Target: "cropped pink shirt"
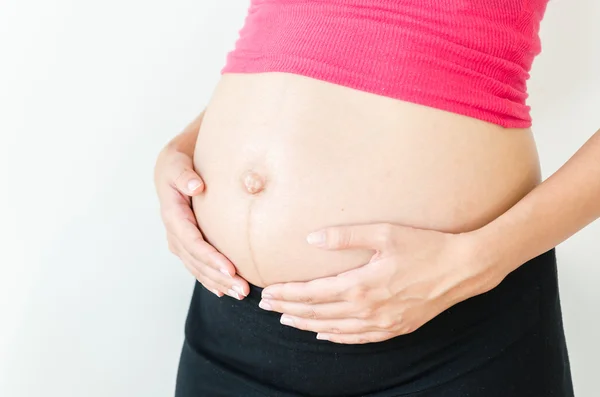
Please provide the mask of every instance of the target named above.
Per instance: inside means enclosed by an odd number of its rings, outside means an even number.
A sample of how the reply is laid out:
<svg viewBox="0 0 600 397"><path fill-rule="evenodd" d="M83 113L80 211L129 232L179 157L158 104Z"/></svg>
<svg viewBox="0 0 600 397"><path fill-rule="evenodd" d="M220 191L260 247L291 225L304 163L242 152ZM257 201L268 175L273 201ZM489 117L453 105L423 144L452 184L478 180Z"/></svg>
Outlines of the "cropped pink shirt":
<svg viewBox="0 0 600 397"><path fill-rule="evenodd" d="M534 57L542 51L538 31L548 0L252 0L244 25L234 48L228 55L222 73L286 72L301 75L384 96L420 104L487 121L505 127L523 128L531 126L530 107L525 103L528 95L526 85Z"/></svg>

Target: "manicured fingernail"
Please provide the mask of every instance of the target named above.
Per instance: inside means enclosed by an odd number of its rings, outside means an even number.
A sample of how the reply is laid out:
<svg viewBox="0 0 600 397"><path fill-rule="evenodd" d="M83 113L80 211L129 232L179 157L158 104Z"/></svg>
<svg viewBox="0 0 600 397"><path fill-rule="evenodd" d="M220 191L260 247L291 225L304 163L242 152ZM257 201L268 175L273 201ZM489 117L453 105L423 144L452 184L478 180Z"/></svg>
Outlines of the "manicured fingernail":
<svg viewBox="0 0 600 397"><path fill-rule="evenodd" d="M268 311L272 310L272 307L269 302L264 300L264 299L259 302L259 307L265 310L269 310Z"/></svg>
<svg viewBox="0 0 600 397"><path fill-rule="evenodd" d="M231 277L231 275L226 269L222 268L220 269L221 273L222 273L228 276L229 277Z"/></svg>
<svg viewBox="0 0 600 397"><path fill-rule="evenodd" d="M282 316L280 320L281 324L289 326L293 326L293 320L290 318L286 316Z"/></svg>
<svg viewBox="0 0 600 397"><path fill-rule="evenodd" d="M309 244L314 245L321 245L325 243L325 233L320 231L318 232L314 232L309 234L306 239Z"/></svg>
<svg viewBox="0 0 600 397"><path fill-rule="evenodd" d="M235 298L236 299L241 300L239 296L236 292L231 289L228 290L228 295L230 295L230 296Z"/></svg>
<svg viewBox="0 0 600 397"><path fill-rule="evenodd" d="M194 191L201 186L201 182L200 181L196 179L193 179L189 181L187 186L190 191Z"/></svg>
<svg viewBox="0 0 600 397"><path fill-rule="evenodd" d="M322 340L329 340L328 336L327 335L318 333L316 337L317 339Z"/></svg>
<svg viewBox="0 0 600 397"><path fill-rule="evenodd" d="M212 291L217 297L221 297L222 295L223 294L218 291L213 289Z"/></svg>
<svg viewBox="0 0 600 397"><path fill-rule="evenodd" d="M271 295L267 293L262 293L264 294L261 294L262 299L271 299L273 298L272 295Z"/></svg>
<svg viewBox="0 0 600 397"><path fill-rule="evenodd" d="M243 289L239 286L236 285L231 288L236 292L241 295L246 296L246 295L243 291Z"/></svg>

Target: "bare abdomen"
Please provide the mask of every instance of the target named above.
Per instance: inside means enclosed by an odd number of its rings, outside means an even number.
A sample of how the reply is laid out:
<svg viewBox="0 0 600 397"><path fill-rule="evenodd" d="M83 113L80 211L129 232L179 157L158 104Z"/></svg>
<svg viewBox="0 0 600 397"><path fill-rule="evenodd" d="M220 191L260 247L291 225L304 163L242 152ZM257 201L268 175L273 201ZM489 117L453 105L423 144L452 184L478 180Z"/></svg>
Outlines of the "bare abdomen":
<svg viewBox="0 0 600 397"><path fill-rule="evenodd" d="M374 95L291 74L269 73L265 74L224 74L209 105L200 131L195 154L195 166L206 182L206 193L194 199L194 209L200 226L207 240L233 261L242 276L252 283L262 286L277 282L307 280L339 273L367 262L370 251L327 252L310 246L305 241L306 234L325 226L357 223L388 222L447 231L472 230L487 223L505 211L536 185L540 178L538 159L531 131L505 129L491 124L439 110Z"/></svg>

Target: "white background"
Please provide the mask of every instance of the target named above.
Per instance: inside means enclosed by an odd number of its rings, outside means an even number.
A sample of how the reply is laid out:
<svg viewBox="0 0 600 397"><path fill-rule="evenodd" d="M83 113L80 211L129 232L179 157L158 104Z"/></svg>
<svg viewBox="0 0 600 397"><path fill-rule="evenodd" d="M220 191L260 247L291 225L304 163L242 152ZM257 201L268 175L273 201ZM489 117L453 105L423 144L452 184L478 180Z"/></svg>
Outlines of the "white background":
<svg viewBox="0 0 600 397"><path fill-rule="evenodd" d="M160 147L187 124L208 101L227 51L232 47L245 15L248 1L186 0L165 1L119 0L89 1L73 0L0 0L0 397L162 397L172 395L185 315L193 281L178 261L168 253L152 183L153 162ZM535 130L545 176L558 169L600 125L600 3L596 0L551 0L542 28L543 52L534 64L530 88ZM558 247L564 314L577 397L597 397L597 359L600 355L600 220Z"/></svg>

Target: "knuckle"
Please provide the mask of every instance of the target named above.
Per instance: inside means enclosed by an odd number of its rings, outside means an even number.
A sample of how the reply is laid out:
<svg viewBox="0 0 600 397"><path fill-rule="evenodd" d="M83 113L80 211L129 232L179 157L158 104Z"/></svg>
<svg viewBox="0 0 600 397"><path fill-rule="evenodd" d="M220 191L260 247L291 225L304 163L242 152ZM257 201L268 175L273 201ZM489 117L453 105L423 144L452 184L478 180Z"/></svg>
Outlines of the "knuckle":
<svg viewBox="0 0 600 397"><path fill-rule="evenodd" d="M346 229L331 228L327 232L326 240L330 246L336 247L341 249L350 248L356 239L356 232L351 229Z"/></svg>
<svg viewBox="0 0 600 397"><path fill-rule="evenodd" d="M230 282L234 280L226 274L220 272L221 267L215 253L216 251L209 250L203 251L205 250L198 250L198 256L200 256L203 266L215 269L215 270L219 270L219 275L221 275L230 278Z"/></svg>
<svg viewBox="0 0 600 397"><path fill-rule="evenodd" d="M206 244L202 236L198 235L190 240L185 241L182 248L186 250L205 265L210 265L213 261L211 257L212 252L206 248Z"/></svg>
<svg viewBox="0 0 600 397"><path fill-rule="evenodd" d="M408 334L413 332L417 330L419 328L415 325L416 324L408 323L402 326L400 330L402 333L403 334Z"/></svg>
<svg viewBox="0 0 600 397"><path fill-rule="evenodd" d="M317 319L320 318L320 317L317 312L314 308L311 308L306 311L305 316L307 318L313 319Z"/></svg>
<svg viewBox="0 0 600 397"><path fill-rule="evenodd" d="M300 297L300 300L302 303L309 304L313 303L313 297L309 295L305 295Z"/></svg>
<svg viewBox="0 0 600 397"><path fill-rule="evenodd" d="M405 319L402 313L400 313L396 315L395 320L395 324L396 324L398 328L400 328L404 327L406 323L405 320Z"/></svg>
<svg viewBox="0 0 600 397"><path fill-rule="evenodd" d="M326 231L326 240L328 244L332 246L341 248L347 246L349 240L347 234L339 230L331 228Z"/></svg>
<svg viewBox="0 0 600 397"><path fill-rule="evenodd" d="M356 316L360 319L365 320L367 320L371 318L374 314L374 310L370 307L366 307L358 312Z"/></svg>
<svg viewBox="0 0 600 397"><path fill-rule="evenodd" d="M204 244L204 240L202 236L198 234L191 239L191 243L195 245L199 245L203 246Z"/></svg>
<svg viewBox="0 0 600 397"><path fill-rule="evenodd" d="M174 175L176 176L172 179L172 183L179 189L185 188L183 185L187 178L186 178L192 171L191 169L185 166L182 166L178 163L172 164L172 166L177 169L176 173Z"/></svg>
<svg viewBox="0 0 600 397"><path fill-rule="evenodd" d="M392 329L395 325L394 321L389 317L388 316L384 316L380 318L379 318L376 323L376 327L383 330L388 330Z"/></svg>
<svg viewBox="0 0 600 397"><path fill-rule="evenodd" d="M394 240L395 230L395 226L389 223L385 223L380 226L379 232L377 234L377 238L379 242L383 245L387 246L392 244Z"/></svg>
<svg viewBox="0 0 600 397"><path fill-rule="evenodd" d="M368 288L360 285L353 288L349 291L349 296L352 301L356 301L360 302L366 300L368 296Z"/></svg>
<svg viewBox="0 0 600 397"><path fill-rule="evenodd" d="M356 242L357 238L356 231L353 229L345 229L344 231L339 233L339 237L341 246L344 247L350 247L355 240Z"/></svg>

